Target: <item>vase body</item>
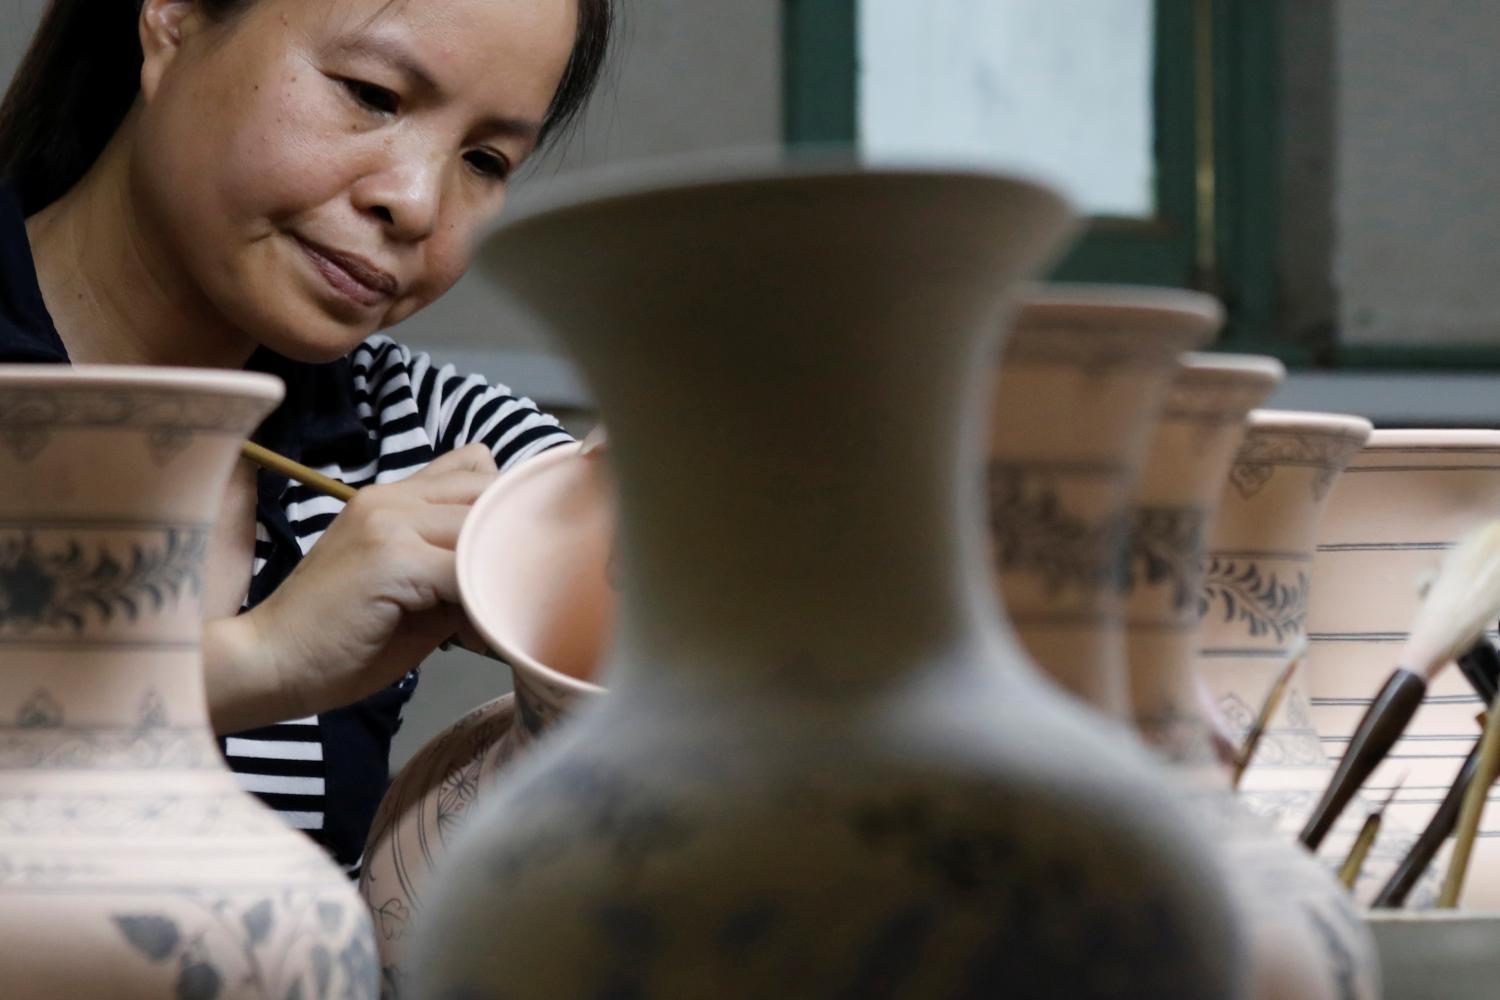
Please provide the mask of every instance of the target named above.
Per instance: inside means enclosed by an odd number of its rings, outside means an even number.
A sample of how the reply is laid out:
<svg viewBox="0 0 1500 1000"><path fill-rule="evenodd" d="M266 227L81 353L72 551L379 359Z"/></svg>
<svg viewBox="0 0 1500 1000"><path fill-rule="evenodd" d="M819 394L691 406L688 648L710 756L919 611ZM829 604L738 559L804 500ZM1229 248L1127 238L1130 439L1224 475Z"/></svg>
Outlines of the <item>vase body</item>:
<svg viewBox="0 0 1500 1000"><path fill-rule="evenodd" d="M1335 484L1319 528L1308 629L1310 645L1307 679L1312 719L1331 758L1337 763L1358 720L1391 671L1420 602L1420 587L1438 568L1446 551L1470 530L1500 513L1500 432L1475 430L1377 430ZM1423 830L1481 733L1476 718L1485 706L1456 669L1449 667L1430 685L1425 701L1386 760L1363 785L1366 800L1383 800L1396 780L1406 779L1385 817L1402 831ZM1500 812L1487 808L1474 849L1461 906L1494 910L1500 903ZM1445 872L1448 850L1445 846L1430 871Z"/></svg>
<svg viewBox="0 0 1500 1000"><path fill-rule="evenodd" d="M1120 720L1129 716L1118 563L1128 525L1127 512L1150 430L1182 353L1205 344L1221 323L1222 309L1212 297L1173 290L1056 285L1036 287L1023 298L1003 353L992 416L988 473L995 573L1005 612L1028 654L1053 680L1098 710Z"/></svg>
<svg viewBox="0 0 1500 1000"><path fill-rule="evenodd" d="M150 369L7 366L0 369L0 814L0 913L10 936L0 962L6 997L221 998L373 997L379 989L369 921L349 881L320 849L240 788L221 757L208 720L202 677L200 589L208 542L238 445L282 395L279 382L262 376Z"/></svg>
<svg viewBox="0 0 1500 1000"><path fill-rule="evenodd" d="M1244 437L1247 416L1278 384L1283 368L1272 359L1227 355L1195 355L1185 358L1153 433L1133 512L1128 567L1127 641L1134 719L1143 736L1173 769L1201 827L1218 841L1231 874L1234 898L1250 934L1256 996L1271 1000L1379 998L1379 972L1373 945L1344 889L1306 851L1240 804L1231 793L1227 773L1216 749L1194 668L1202 605L1213 606L1215 581L1206 551L1223 482Z"/></svg>
<svg viewBox="0 0 1500 1000"><path fill-rule="evenodd" d="M609 690L517 767L467 829L434 888L415 951L417 997L752 996L1239 996L1240 954L1215 865L1183 828L1141 751L1092 729L1087 716L1023 665L990 591L981 477L990 352L1016 278L1039 264L1064 227L1062 204L1044 190L987 175L850 171L804 167L656 185L631 181L521 216L486 247L486 264L553 326L583 370L608 424L620 515L621 608L603 679ZM487 609L471 604L462 568L466 608L484 631ZM563 265L588 252L587 281Z"/></svg>
<svg viewBox="0 0 1500 1000"><path fill-rule="evenodd" d="M491 612L486 629L493 648L511 668L513 693L479 706L427 743L392 780L373 822L366 846L359 889L372 914L386 992L395 998L405 994L405 959L414 923L420 921L427 889L457 835L503 773L544 734L582 703L603 692L593 681L614 617L614 595L609 573L613 526L602 448L562 447L507 471L470 511L469 554L486 554L484 560L465 559L470 588Z"/></svg>
<svg viewBox="0 0 1500 1000"><path fill-rule="evenodd" d="M1335 481L1371 435L1371 423L1359 417L1260 409L1249 416L1245 436L1223 485L1209 543L1203 588L1204 615L1198 643L1197 668L1240 746L1272 687L1297 651L1306 649L1306 617L1312 588L1316 531ZM1238 787L1238 799L1291 839L1297 835L1334 769L1310 717L1305 653ZM1393 834L1400 826L1387 817L1385 837L1363 866L1356 895L1367 897L1380 887L1404 845ZM1332 833L1322 854L1332 862L1344 858L1364 819L1364 808L1350 808Z"/></svg>

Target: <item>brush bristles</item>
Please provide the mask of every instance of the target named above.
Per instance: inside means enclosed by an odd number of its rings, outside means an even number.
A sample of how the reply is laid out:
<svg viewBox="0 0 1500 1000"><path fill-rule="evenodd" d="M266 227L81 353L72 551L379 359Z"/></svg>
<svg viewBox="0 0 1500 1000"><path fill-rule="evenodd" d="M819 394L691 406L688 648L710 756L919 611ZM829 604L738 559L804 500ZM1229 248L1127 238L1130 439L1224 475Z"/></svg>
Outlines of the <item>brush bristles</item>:
<svg viewBox="0 0 1500 1000"><path fill-rule="evenodd" d="M1500 612L1500 520L1486 524L1466 535L1444 560L1417 614L1402 652L1401 665L1430 679L1440 669L1470 648Z"/></svg>

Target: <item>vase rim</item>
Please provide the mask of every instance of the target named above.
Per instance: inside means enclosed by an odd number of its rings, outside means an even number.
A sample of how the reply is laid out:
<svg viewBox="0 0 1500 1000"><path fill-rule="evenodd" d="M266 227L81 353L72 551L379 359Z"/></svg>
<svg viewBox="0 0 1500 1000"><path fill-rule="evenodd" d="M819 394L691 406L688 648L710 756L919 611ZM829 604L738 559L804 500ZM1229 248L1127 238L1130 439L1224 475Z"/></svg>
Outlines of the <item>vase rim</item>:
<svg viewBox="0 0 1500 1000"><path fill-rule="evenodd" d="M1023 172L988 168L971 163L891 159L866 160L852 155L800 156L780 151L735 151L665 157L579 170L536 186L514 199L503 217L484 234L481 244L525 222L585 207L642 199L777 185L792 188L811 184L862 179L872 184L925 182L937 187L963 180L989 184L1014 196L1052 204L1054 212L1071 218L1074 206L1056 188Z"/></svg>
<svg viewBox="0 0 1500 1000"><path fill-rule="evenodd" d="M0 391L33 388L117 389L139 391L184 391L227 394L274 403L284 398L285 386L281 379L271 374L208 368L164 367L145 365L68 365L0 364Z"/></svg>
<svg viewBox="0 0 1500 1000"><path fill-rule="evenodd" d="M1424 429L1419 428L1375 429L1366 445L1366 450L1438 449L1500 451L1500 430L1473 428Z"/></svg>
<svg viewBox="0 0 1500 1000"><path fill-rule="evenodd" d="M1021 289L1017 304L1016 325L1065 323L1092 332L1181 331L1200 343L1207 340L1222 324L1225 315L1221 302L1208 294L1188 290L1125 285L1057 282L1032 284Z"/></svg>
<svg viewBox="0 0 1500 1000"><path fill-rule="evenodd" d="M1211 352L1189 352L1181 355L1178 382L1221 381L1230 380L1242 384L1247 383L1273 385L1279 384L1286 375L1285 365L1273 356Z"/></svg>
<svg viewBox="0 0 1500 1000"><path fill-rule="evenodd" d="M1247 435L1283 433L1313 433L1365 441L1373 431L1373 424L1366 418L1357 415L1312 411L1301 411L1274 409L1255 409L1249 414L1247 420Z"/></svg>
<svg viewBox="0 0 1500 1000"><path fill-rule="evenodd" d="M485 560L477 539L492 516L490 512L504 501L507 493L523 474L535 475L576 456L572 448L557 447L524 462L498 477L472 506L461 531L456 548L456 573L461 602L473 626L490 646L515 672L536 677L555 688L560 688L571 694L590 695L602 693L605 689L601 686L545 665L524 649L508 631L499 617L491 612L483 596L483 575L487 568L493 570L493 559Z"/></svg>

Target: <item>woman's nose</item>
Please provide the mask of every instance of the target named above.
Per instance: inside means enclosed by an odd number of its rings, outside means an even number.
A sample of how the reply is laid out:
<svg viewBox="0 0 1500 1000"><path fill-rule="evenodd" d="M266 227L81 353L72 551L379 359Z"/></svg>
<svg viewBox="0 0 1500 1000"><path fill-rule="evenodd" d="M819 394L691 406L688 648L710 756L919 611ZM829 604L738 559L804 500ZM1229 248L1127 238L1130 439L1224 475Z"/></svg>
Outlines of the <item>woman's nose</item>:
<svg viewBox="0 0 1500 1000"><path fill-rule="evenodd" d="M436 227L440 207L443 169L441 164L424 160L411 160L391 164L360 179L353 189L355 208L376 218L392 238L404 242L419 242L432 234Z"/></svg>

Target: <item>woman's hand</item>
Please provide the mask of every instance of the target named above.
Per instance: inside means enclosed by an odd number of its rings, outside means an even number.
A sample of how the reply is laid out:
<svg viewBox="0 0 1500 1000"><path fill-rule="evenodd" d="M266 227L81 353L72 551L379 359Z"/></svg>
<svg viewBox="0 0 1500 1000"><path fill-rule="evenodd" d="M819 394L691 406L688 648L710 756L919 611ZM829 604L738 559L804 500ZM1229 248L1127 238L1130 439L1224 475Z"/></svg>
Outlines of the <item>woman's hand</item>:
<svg viewBox="0 0 1500 1000"><path fill-rule="evenodd" d="M455 545L471 505L498 474L489 449L477 444L448 453L399 483L367 487L354 497L288 578L260 606L242 615L209 623L205 642L206 678L211 718L218 733L233 732L303 717L353 703L398 680L445 640L457 634L473 640L459 602L455 568Z"/></svg>

